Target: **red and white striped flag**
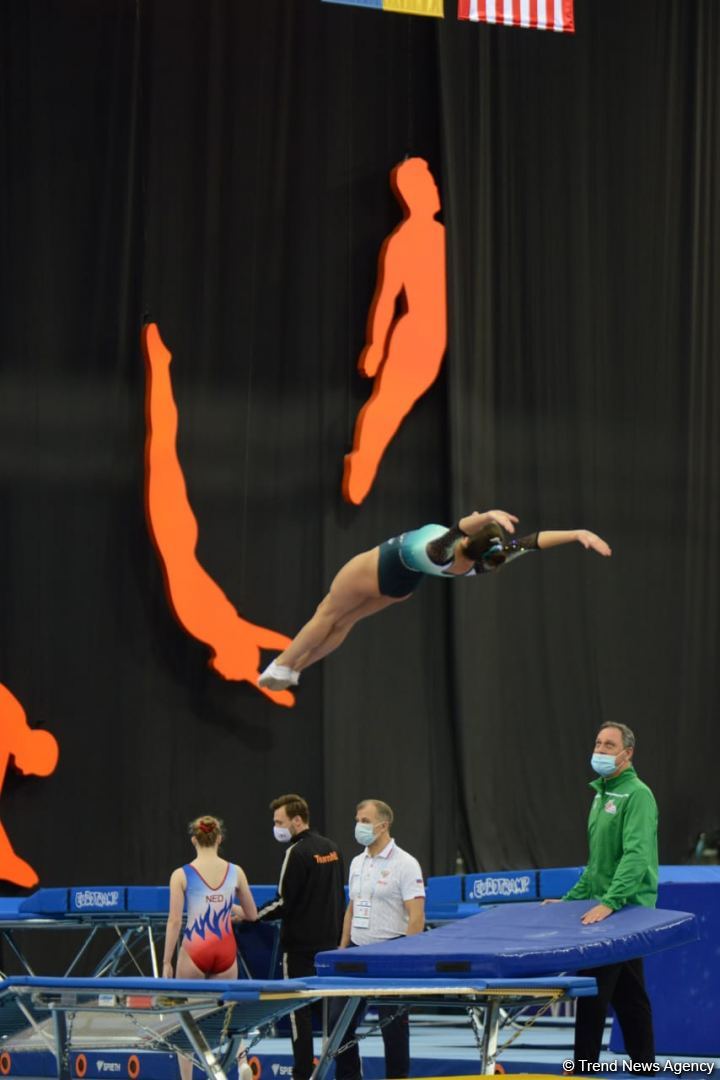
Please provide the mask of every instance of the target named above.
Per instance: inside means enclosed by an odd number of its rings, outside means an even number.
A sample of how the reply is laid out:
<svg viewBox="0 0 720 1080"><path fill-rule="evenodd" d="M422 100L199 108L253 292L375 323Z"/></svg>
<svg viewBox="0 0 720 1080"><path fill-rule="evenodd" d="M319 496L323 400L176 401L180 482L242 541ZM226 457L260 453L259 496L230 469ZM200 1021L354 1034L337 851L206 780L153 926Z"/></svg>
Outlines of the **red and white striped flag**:
<svg viewBox="0 0 720 1080"><path fill-rule="evenodd" d="M563 32L575 32L574 21L573 0L458 0L458 19L540 29L547 29Z"/></svg>

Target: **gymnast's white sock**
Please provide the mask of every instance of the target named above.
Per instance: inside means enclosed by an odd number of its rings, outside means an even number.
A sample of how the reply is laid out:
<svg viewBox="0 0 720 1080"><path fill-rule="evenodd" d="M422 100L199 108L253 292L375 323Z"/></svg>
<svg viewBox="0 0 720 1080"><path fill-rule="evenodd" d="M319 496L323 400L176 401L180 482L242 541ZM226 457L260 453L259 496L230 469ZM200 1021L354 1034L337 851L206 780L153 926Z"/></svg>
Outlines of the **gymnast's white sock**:
<svg viewBox="0 0 720 1080"><path fill-rule="evenodd" d="M279 664L275 661L272 661L263 672L258 681L258 685L264 688L275 690L282 690L291 686L295 686L299 683L300 673L289 667Z"/></svg>

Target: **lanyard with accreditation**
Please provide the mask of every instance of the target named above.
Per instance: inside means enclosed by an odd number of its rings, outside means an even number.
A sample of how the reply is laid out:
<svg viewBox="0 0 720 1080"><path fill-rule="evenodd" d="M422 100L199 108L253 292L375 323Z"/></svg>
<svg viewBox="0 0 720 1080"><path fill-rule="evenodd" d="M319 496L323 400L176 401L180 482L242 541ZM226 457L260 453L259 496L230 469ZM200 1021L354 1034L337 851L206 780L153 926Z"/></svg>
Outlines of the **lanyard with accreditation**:
<svg viewBox="0 0 720 1080"><path fill-rule="evenodd" d="M353 913L352 926L358 929L368 929L370 925L370 919L372 903L377 886L377 877L372 881L372 872L374 868L374 861L372 856L368 856L367 850L364 854L360 875L360 897L353 900ZM382 861L386 863L392 852ZM370 869L370 874L366 874L366 866ZM371 882L371 888L365 888Z"/></svg>

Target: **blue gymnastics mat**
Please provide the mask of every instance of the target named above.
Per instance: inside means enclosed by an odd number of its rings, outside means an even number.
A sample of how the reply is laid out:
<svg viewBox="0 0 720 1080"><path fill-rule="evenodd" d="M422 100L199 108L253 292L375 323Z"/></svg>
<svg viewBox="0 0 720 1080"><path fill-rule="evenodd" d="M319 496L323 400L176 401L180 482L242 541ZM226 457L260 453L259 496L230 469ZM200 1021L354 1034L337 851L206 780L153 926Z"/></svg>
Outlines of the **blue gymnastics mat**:
<svg viewBox="0 0 720 1080"><path fill-rule="evenodd" d="M504 904L486 909L482 913L422 934L373 945L321 953L315 958L318 975L413 978L471 975L494 978L519 978L555 974L651 955L662 950L697 940L698 933L694 914L629 906L600 922L584 927L579 918L595 901L572 901L545 905L541 903Z"/></svg>

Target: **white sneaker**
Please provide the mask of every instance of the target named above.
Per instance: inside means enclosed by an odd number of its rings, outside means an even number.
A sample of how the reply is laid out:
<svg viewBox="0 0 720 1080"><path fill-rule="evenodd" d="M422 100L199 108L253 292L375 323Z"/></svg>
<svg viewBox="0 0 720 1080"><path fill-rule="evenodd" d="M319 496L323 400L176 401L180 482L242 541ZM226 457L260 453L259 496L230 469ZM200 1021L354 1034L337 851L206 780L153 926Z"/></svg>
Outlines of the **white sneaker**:
<svg viewBox="0 0 720 1080"><path fill-rule="evenodd" d="M300 673L289 667L279 664L275 661L272 661L259 677L258 684L261 687L273 690L284 690L291 686L295 686L299 683Z"/></svg>

